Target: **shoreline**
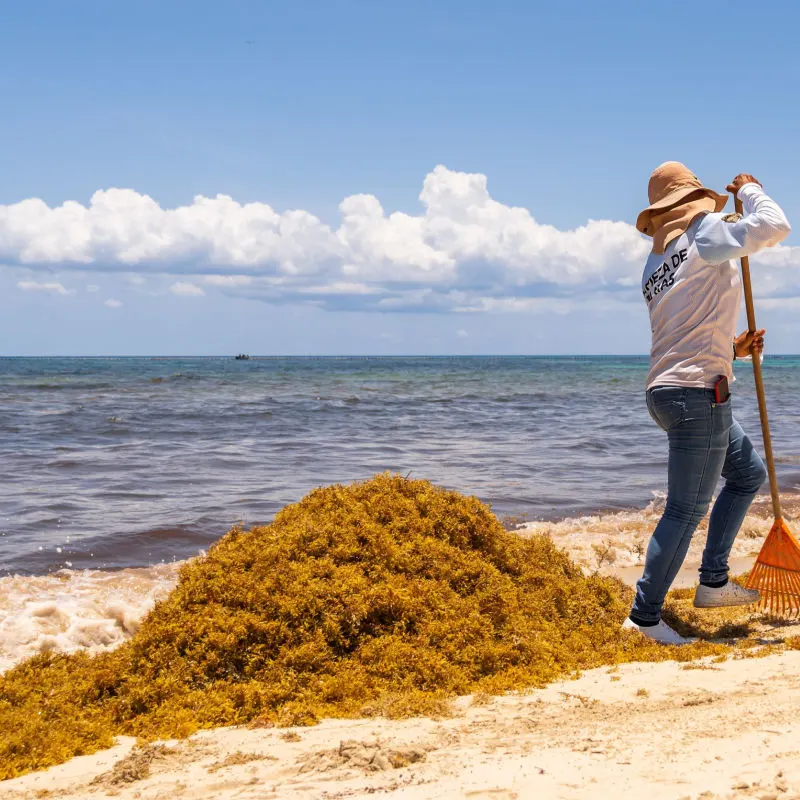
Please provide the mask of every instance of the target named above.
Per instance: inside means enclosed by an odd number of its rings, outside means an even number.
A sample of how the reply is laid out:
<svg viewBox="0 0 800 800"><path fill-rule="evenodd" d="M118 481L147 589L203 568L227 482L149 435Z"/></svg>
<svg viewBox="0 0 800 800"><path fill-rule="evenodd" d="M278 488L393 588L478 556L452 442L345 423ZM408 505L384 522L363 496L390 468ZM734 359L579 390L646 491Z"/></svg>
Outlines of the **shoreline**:
<svg viewBox="0 0 800 800"><path fill-rule="evenodd" d="M687 589L694 588L698 583L698 574L700 562L684 562L673 583L671 589ZM617 578L631 588L635 588L636 583L642 574L642 565L612 568L605 573ZM730 575L737 576L747 572L751 569L756 557L755 555L729 559Z"/></svg>
<svg viewBox="0 0 800 800"><path fill-rule="evenodd" d="M558 528L572 523L579 526L587 521L600 520L624 519L644 515L656 522L663 508L665 493L655 489L644 505L631 505L627 504L594 506L568 513L538 514L534 516L526 512L502 514L493 512L505 529L513 533L524 533L529 530L540 531L550 526ZM206 528L195 530L176 523L174 529L177 535L193 535L197 537L197 543L181 557L175 556L169 560L161 559L157 561L98 565L92 563L73 567L68 559L81 560L85 554L70 549L63 553L63 557L59 564L50 567L23 571L11 571L0 568L0 581L6 578L38 578L69 570L111 573L181 564L196 557L240 522L234 521L220 525L218 534L213 538ZM796 517L800 522L800 485L789 488L781 487L781 497L784 516L791 521ZM762 488L756 496L748 515L758 518L768 518L771 513L769 488ZM167 528L159 525L157 528L138 530L129 534L115 534L122 538L146 537L155 533L163 533ZM274 520L274 516L268 520L248 522L244 529L267 526ZM698 528L698 533L705 531L706 517ZM443 488L461 492L459 488L441 484ZM368 477L359 477L352 482L368 480ZM491 507L491 501L479 499ZM80 543L79 539L71 543L72 547Z"/></svg>

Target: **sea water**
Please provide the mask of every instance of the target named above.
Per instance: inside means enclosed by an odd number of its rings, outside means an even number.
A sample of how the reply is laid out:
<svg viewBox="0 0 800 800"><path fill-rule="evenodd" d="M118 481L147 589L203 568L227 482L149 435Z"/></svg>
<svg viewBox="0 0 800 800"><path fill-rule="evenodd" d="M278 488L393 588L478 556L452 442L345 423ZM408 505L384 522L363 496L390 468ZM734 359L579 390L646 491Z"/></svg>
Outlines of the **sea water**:
<svg viewBox="0 0 800 800"><path fill-rule="evenodd" d="M578 536L590 518L593 535L612 533L632 514L644 532L657 518L657 499L666 490L666 438L649 417L644 403L645 357L424 357L270 358L0 358L0 667L40 649L110 646L131 633L143 613L174 584L177 563L200 552L237 522L248 526L269 521L277 510L320 485L364 479L387 469L481 497L510 528L526 522ZM764 370L780 484L789 495L800 487L800 356L775 356L765 359ZM734 414L762 448L750 365L741 362L734 387Z"/></svg>

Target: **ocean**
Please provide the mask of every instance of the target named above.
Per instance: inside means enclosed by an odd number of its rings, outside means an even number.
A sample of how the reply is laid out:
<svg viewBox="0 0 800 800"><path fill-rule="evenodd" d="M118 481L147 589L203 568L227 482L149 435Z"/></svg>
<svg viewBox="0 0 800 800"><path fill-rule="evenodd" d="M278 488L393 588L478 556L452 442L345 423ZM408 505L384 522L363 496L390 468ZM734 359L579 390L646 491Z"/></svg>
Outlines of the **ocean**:
<svg viewBox="0 0 800 800"><path fill-rule="evenodd" d="M239 361L227 358L0 358L0 669L4 652L105 645L130 632L145 608L174 582L175 564L200 552L235 524L267 523L277 510L320 485L364 479L386 470L428 480L484 499L510 528L523 521L557 521L595 515L615 526L619 514L644 510L666 487L666 437L649 418L644 402L647 357L265 357ZM787 493L800 489L800 356L767 356L764 369L780 483ZM751 368L742 362L734 386L734 413L761 448Z"/></svg>

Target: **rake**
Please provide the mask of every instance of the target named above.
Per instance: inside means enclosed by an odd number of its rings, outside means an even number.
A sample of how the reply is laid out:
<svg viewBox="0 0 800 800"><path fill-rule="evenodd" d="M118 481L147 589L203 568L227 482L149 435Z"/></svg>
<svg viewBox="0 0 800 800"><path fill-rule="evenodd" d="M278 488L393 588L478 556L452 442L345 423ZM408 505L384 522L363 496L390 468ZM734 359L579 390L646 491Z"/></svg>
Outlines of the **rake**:
<svg viewBox="0 0 800 800"><path fill-rule="evenodd" d="M800 616L800 546L782 517L767 412L760 357L754 353L752 360L774 516L774 522L746 582L747 588L760 590L761 596L759 607L778 616ZM757 331L748 259L745 255L740 261L749 332ZM741 199L735 197L735 209L738 214L744 214Z"/></svg>

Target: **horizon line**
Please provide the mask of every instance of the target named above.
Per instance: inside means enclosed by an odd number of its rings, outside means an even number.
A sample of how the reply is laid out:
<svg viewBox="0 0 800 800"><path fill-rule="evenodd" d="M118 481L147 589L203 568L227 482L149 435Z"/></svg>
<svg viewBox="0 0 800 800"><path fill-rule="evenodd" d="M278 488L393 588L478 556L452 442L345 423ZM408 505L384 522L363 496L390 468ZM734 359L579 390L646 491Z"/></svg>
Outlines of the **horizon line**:
<svg viewBox="0 0 800 800"><path fill-rule="evenodd" d="M583 358L649 358L649 353L578 353L524 354L493 353L489 354L452 353L430 354L416 354L412 353L394 354L347 353L349 354L241 354L248 357L240 360L258 360L300 358L308 359L361 358L380 359L403 358ZM49 358L70 359L171 359L181 358L237 360L236 354L92 354L69 355L59 354L35 355L0 355L0 360L11 359L45 359ZM798 357L800 353L787 353L764 353L764 358L775 357Z"/></svg>

